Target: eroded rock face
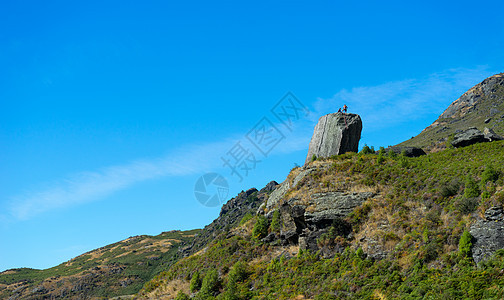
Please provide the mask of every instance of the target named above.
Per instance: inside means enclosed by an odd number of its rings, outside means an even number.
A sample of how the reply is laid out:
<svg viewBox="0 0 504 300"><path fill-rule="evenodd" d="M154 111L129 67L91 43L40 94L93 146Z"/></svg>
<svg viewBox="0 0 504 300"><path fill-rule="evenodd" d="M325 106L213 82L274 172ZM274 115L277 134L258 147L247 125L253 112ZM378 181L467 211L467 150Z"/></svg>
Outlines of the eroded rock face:
<svg viewBox="0 0 504 300"><path fill-rule="evenodd" d="M470 232L473 237L472 255L475 262L477 263L488 258L496 251L500 249L504 249L504 211L502 207L490 207L485 213L484 218L479 220L470 227Z"/></svg>
<svg viewBox="0 0 504 300"><path fill-rule="evenodd" d="M360 116L356 114L342 113L331 113L320 118L315 128L309 147L308 154L305 161L305 164L310 163L314 154L317 158L322 157L328 157L341 154L348 152L357 152L362 129L362 122Z"/></svg>
<svg viewBox="0 0 504 300"><path fill-rule="evenodd" d="M291 187L295 187L301 180L315 171L317 169L306 166L301 169L299 174L295 177L291 184L288 180L286 180L275 188L275 189L270 195L266 203L266 208L269 209L276 206L283 199L285 195Z"/></svg>
<svg viewBox="0 0 504 300"><path fill-rule="evenodd" d="M327 193L317 193L312 195L310 201L304 205L294 204L297 200L293 199L284 202L278 207L281 217L281 229L279 234L270 234L263 241L284 245L292 245L299 244L300 249L308 249L314 251L323 250L325 256L330 256L332 251L337 251L345 249L334 244L331 249L320 249L316 242L322 235L328 232L331 227L336 223L340 224L339 228L337 234L341 236L346 237L352 232L350 224L343 226L341 224L347 224L342 220L348 215L358 206L362 205L364 201L375 195L371 192L355 193L329 192ZM266 215L271 217L274 210Z"/></svg>
<svg viewBox="0 0 504 300"><path fill-rule="evenodd" d="M313 225L314 229L321 229L330 226L334 219L343 218L352 212L354 208L361 205L364 201L373 196L374 194L370 192L356 193L332 192L326 193L319 193L311 195L311 201L310 206L314 207L313 210L305 213L304 218L307 223Z"/></svg>

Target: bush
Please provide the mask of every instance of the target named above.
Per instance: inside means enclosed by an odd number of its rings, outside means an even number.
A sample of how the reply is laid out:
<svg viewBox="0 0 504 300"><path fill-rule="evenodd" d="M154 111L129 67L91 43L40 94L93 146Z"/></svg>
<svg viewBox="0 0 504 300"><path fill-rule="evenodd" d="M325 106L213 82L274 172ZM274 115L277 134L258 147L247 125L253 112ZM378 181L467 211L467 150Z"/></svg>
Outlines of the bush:
<svg viewBox="0 0 504 300"><path fill-rule="evenodd" d="M216 270L212 269L208 271L203 280L201 288L199 295L203 297L209 297L213 296L219 292L219 290L221 283L220 279Z"/></svg>
<svg viewBox="0 0 504 300"><path fill-rule="evenodd" d="M256 239L259 240L265 237L268 233L268 220L263 216L258 214L257 219L252 232L252 236Z"/></svg>
<svg viewBox="0 0 504 300"><path fill-rule="evenodd" d="M488 182L494 182L498 180L499 176L499 172L496 171L492 166L493 165L486 165L485 169L482 174L481 177L481 185L483 186Z"/></svg>
<svg viewBox="0 0 504 300"><path fill-rule="evenodd" d="M188 295L181 291L179 291L175 299L176 300L188 300L191 298Z"/></svg>
<svg viewBox="0 0 504 300"><path fill-rule="evenodd" d="M201 287L202 283L199 271L196 271L193 275L191 280L190 283L190 290L191 292L195 292L199 290Z"/></svg>
<svg viewBox="0 0 504 300"><path fill-rule="evenodd" d="M383 154L381 154L381 151L379 155L378 154L377 163L379 164L383 163L384 159L385 160L383 156Z"/></svg>
<svg viewBox="0 0 504 300"><path fill-rule="evenodd" d="M275 210L273 213L272 221L270 225L270 231L273 232L278 232L280 229L281 221L280 214L279 210Z"/></svg>
<svg viewBox="0 0 504 300"><path fill-rule="evenodd" d="M374 154L374 151L372 150L371 149L369 146L368 147L366 143L360 152L360 154Z"/></svg>
<svg viewBox="0 0 504 300"><path fill-rule="evenodd" d="M312 162L317 160L317 157L314 153L311 159Z"/></svg>
<svg viewBox="0 0 504 300"><path fill-rule="evenodd" d="M465 184L464 197L467 198L474 198L479 196L480 192L480 191L476 182L472 177L472 176L469 175L466 180Z"/></svg>
<svg viewBox="0 0 504 300"><path fill-rule="evenodd" d="M242 219L239 224L240 226L244 224L248 221L254 217L252 215L249 211L247 214L246 213Z"/></svg>
<svg viewBox="0 0 504 300"><path fill-rule="evenodd" d="M457 194L460 188L461 184L459 180L458 179L454 179L449 182L445 183L441 188L441 195L444 197L448 197L453 196Z"/></svg>
<svg viewBox="0 0 504 300"><path fill-rule="evenodd" d="M240 282L244 280L248 277L248 267L247 263L241 261L237 261L233 266L231 270L228 275L228 280L232 280L236 282Z"/></svg>
<svg viewBox="0 0 504 300"><path fill-rule="evenodd" d="M458 200L456 204L456 208L463 214L467 214L471 213L475 211L478 205L478 198L469 198L463 197Z"/></svg>
<svg viewBox="0 0 504 300"><path fill-rule="evenodd" d="M465 230L462 235L459 241L459 254L461 258L464 258L470 256L471 252L472 242L472 235L468 232L470 231Z"/></svg>

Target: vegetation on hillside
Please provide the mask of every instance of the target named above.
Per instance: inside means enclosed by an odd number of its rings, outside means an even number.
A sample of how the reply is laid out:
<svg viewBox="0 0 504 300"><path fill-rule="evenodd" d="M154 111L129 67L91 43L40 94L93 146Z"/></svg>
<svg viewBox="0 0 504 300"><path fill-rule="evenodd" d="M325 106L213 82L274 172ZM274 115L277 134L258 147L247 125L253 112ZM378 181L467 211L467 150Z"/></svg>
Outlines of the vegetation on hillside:
<svg viewBox="0 0 504 300"><path fill-rule="evenodd" d="M289 191L287 197L294 195L299 198L307 197L309 192L337 190L360 191L373 191L378 195L358 208L343 221L352 225L353 232L347 239L327 234L322 242L334 242L345 246L344 250L330 258L323 258L320 254L291 247L272 246L259 239L268 232L278 230L278 216L268 223L262 216L248 217L236 230L220 236L203 251L181 260L146 284L139 294L139 298L155 298L166 294L169 285L173 296L178 287L172 283L188 284L195 275L212 279L212 289L194 290L190 296L196 299L323 299L418 299L422 298L445 299L469 298L473 299L504 298L504 251L498 251L493 258L476 265L471 257L472 238L468 230L472 222L490 206L502 206L504 202L504 141L472 145L464 148L447 150L415 158L398 155L351 153L313 162L318 168ZM383 259L376 259L377 252L383 255ZM187 297L190 293L179 293L180 297Z"/></svg>
<svg viewBox="0 0 504 300"><path fill-rule="evenodd" d="M486 127L493 129L499 135L504 136L504 85L495 85L491 93L485 94L472 88L471 90L474 94L474 99L475 103L474 108L467 111L462 117L446 118L440 118L436 120L437 126L429 126L417 136L398 144L402 146L409 146L420 147L426 150L442 149L446 147L449 148L454 135L460 130L464 130L470 127L475 127L482 130Z"/></svg>
<svg viewBox="0 0 504 300"><path fill-rule="evenodd" d="M70 298L79 295L83 297L111 297L121 295L134 294L148 281L161 271L166 269L179 259L178 246L183 242L189 241L199 230L190 231L177 231L165 232L155 236L146 235L131 237L127 239L83 254L67 262L51 268L43 270L30 269L26 268L9 270L0 273L0 299L8 298L12 295L17 295L23 298L32 299L42 298L44 294L56 297Z"/></svg>

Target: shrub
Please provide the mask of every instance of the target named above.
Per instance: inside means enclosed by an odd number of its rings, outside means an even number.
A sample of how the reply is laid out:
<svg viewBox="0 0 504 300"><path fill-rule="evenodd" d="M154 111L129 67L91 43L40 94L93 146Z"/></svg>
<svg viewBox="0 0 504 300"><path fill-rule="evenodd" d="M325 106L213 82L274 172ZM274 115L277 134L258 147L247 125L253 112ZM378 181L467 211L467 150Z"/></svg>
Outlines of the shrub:
<svg viewBox="0 0 504 300"><path fill-rule="evenodd" d="M377 154L385 155L386 153L385 154L385 149L382 145L379 149L379 153Z"/></svg>
<svg viewBox="0 0 504 300"><path fill-rule="evenodd" d="M317 157L314 153L311 159L312 162L317 160Z"/></svg>
<svg viewBox="0 0 504 300"><path fill-rule="evenodd" d="M448 197L453 196L457 194L460 188L461 184L459 180L458 179L454 179L449 182L445 183L441 188L441 195L444 197Z"/></svg>
<svg viewBox="0 0 504 300"><path fill-rule="evenodd" d="M468 232L470 231L465 230L462 235L459 241L459 254L461 258L463 258L467 257L471 254L472 240L472 235Z"/></svg>
<svg viewBox="0 0 504 300"><path fill-rule="evenodd" d="M190 282L190 290L191 292L195 292L199 290L201 288L202 282L199 271L197 271L193 274L192 278Z"/></svg>
<svg viewBox="0 0 504 300"><path fill-rule="evenodd" d="M179 291L175 299L176 300L188 300L191 298L188 295L181 291Z"/></svg>
<svg viewBox="0 0 504 300"><path fill-rule="evenodd" d="M469 175L466 180L465 184L464 197L467 198L474 198L479 196L480 192L480 191L477 184L473 178Z"/></svg>
<svg viewBox="0 0 504 300"><path fill-rule="evenodd" d="M270 226L270 231L273 232L278 232L280 229L281 221L280 214L279 210L274 210L272 220Z"/></svg>
<svg viewBox="0 0 504 300"><path fill-rule="evenodd" d="M463 197L458 200L456 204L456 208L463 214L467 214L471 213L475 211L478 205L478 198L469 198Z"/></svg>
<svg viewBox="0 0 504 300"><path fill-rule="evenodd" d="M202 282L201 289L199 293L200 296L205 297L209 297L213 296L218 293L221 283L220 279L216 270L212 269L207 272Z"/></svg>
<svg viewBox="0 0 504 300"><path fill-rule="evenodd" d="M485 169L482 174L481 177L481 185L483 186L488 182L496 182L499 177L499 172L496 171L492 166L493 165L486 165Z"/></svg>
<svg viewBox="0 0 504 300"><path fill-rule="evenodd" d="M259 240L265 237L268 233L268 220L263 216L258 214L257 219L252 232L252 235L254 238Z"/></svg>
<svg viewBox="0 0 504 300"><path fill-rule="evenodd" d="M361 154L374 154L374 151L372 150L371 149L368 145L367 147L367 144L365 144L360 153Z"/></svg>
<svg viewBox="0 0 504 300"><path fill-rule="evenodd" d="M244 224L248 221L254 217L252 215L249 211L247 214L246 213L242 219L239 224L240 226Z"/></svg>
<svg viewBox="0 0 504 300"><path fill-rule="evenodd" d="M385 160L382 153L380 152L379 156L378 154L377 163L379 164L383 163L384 159Z"/></svg>
<svg viewBox="0 0 504 300"><path fill-rule="evenodd" d="M232 280L236 282L240 282L244 280L248 277L248 266L245 262L239 261L233 265L233 266L231 270L228 275L228 280Z"/></svg>

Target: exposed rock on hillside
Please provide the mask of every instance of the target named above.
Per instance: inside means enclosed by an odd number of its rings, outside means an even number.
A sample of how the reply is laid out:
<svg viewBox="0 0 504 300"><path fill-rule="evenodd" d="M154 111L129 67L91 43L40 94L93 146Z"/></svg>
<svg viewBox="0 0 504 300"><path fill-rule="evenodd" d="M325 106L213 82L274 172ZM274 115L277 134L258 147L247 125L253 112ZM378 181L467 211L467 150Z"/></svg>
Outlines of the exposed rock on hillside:
<svg viewBox="0 0 504 300"><path fill-rule="evenodd" d="M500 207L490 207L485 213L484 218L479 220L471 226L470 232L474 239L472 251L472 256L476 263L477 263L488 258L496 251L500 249L504 249L504 210Z"/></svg>
<svg viewBox="0 0 504 300"><path fill-rule="evenodd" d="M426 154L421 148L415 147L397 146L393 146L395 147L391 147L384 149L387 153L391 151L398 155L403 154L408 157L416 157L421 156Z"/></svg>
<svg viewBox="0 0 504 300"><path fill-rule="evenodd" d="M362 129L362 122L360 116L356 114L335 113L331 113L320 118L315 128L311 141L309 145L309 149L305 164L310 162L314 154L317 157L328 157L341 154L348 152L357 152Z"/></svg>
<svg viewBox="0 0 504 300"><path fill-rule="evenodd" d="M343 221L353 210L375 195L371 192L330 191L322 192L313 185L314 177L318 178L330 170L331 163L318 162L314 164L306 165L291 174L270 196L266 205L259 208L258 213L265 213L268 218L272 218L275 211L279 210L281 222L281 228L279 232L273 232L264 239L265 242L283 245L299 245L300 249L308 249L314 251L321 250L325 257L345 248L331 245L335 247L319 247L317 240L331 229L335 224L339 224L337 232L332 234L346 237L351 233L352 229L350 225ZM292 196L292 192L300 189L305 190L307 194Z"/></svg>
<svg viewBox="0 0 504 300"><path fill-rule="evenodd" d="M226 232L237 225L247 213L255 214L261 203L265 202L271 192L274 192L278 185L277 181L270 181L264 188L259 191L254 188L242 192L222 206L220 213L218 218L204 228L190 243L179 249L183 254L183 256L187 256L196 252L205 247L207 243L215 239L218 235Z"/></svg>
<svg viewBox="0 0 504 300"><path fill-rule="evenodd" d="M454 140L450 143L455 147L463 147L471 145L477 143L486 142L488 141L485 137L481 131L474 127L467 129L455 135Z"/></svg>
<svg viewBox="0 0 504 300"><path fill-rule="evenodd" d="M497 140L501 140L504 139L488 128L485 128L483 133L475 127L471 127L455 135L454 140L450 143L455 147L463 147L478 143L485 142L489 142Z"/></svg>
<svg viewBox="0 0 504 300"><path fill-rule="evenodd" d="M439 118L426 128L418 135L400 144L402 146L411 146L420 147L427 151L438 151L446 148L450 136L473 127L481 129L487 127L493 130L499 135L504 135L504 73L500 73L485 79L480 83L470 89L448 107Z"/></svg>

